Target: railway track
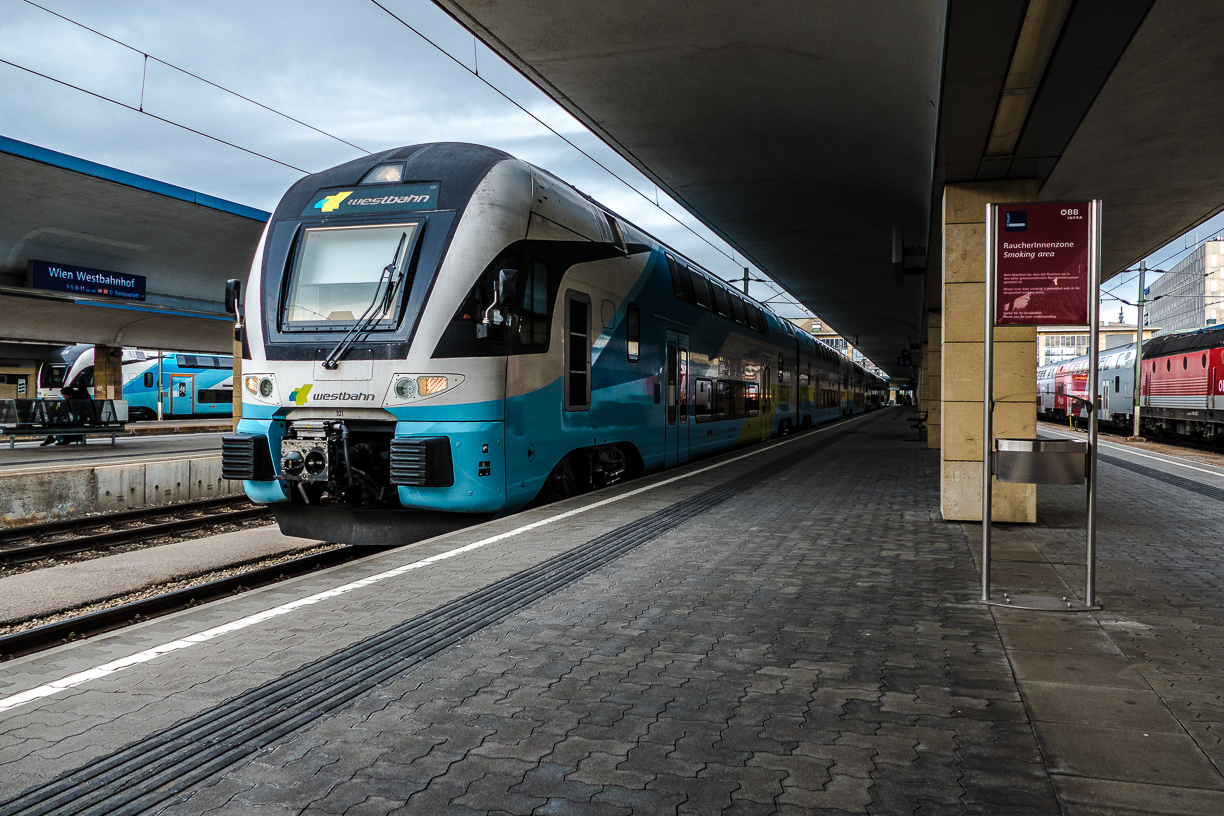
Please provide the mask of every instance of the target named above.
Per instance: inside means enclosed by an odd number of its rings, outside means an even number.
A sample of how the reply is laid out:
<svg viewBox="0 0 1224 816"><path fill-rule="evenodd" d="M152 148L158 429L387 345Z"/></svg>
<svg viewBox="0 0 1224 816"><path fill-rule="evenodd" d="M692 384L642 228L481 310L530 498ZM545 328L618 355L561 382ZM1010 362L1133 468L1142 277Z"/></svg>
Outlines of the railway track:
<svg viewBox="0 0 1224 816"><path fill-rule="evenodd" d="M244 496L218 499L157 508L128 511L80 519L44 523L0 531L0 568L58 556L94 550L104 550L149 539L197 530L219 524L237 522L257 518L272 518L270 510L263 506L251 504Z"/></svg>
<svg viewBox="0 0 1224 816"><path fill-rule="evenodd" d="M4 661L117 629L209 602L380 553L392 547L344 546L334 549L315 553L186 588L14 633L0 637L0 661Z"/></svg>

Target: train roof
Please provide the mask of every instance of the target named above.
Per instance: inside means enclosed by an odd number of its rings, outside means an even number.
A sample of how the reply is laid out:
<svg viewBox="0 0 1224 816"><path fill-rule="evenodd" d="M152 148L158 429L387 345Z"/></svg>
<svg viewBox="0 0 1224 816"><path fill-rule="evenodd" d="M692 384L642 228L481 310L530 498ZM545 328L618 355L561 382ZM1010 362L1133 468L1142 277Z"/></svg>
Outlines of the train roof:
<svg viewBox="0 0 1224 816"><path fill-rule="evenodd" d="M1171 354L1212 348L1224 346L1224 327L1212 327L1189 332L1155 336L1144 344L1143 359L1165 356Z"/></svg>
<svg viewBox="0 0 1224 816"><path fill-rule="evenodd" d="M321 188L355 186L378 165L394 162L404 162L403 180L440 180L438 209L463 210L478 185L495 165L506 160L522 160L504 151L477 144L457 142L439 142L398 147L356 159L304 177L291 186L276 207L272 220L297 218ZM553 173L525 162L523 163L566 186L579 196L655 242L657 246L701 273L721 283L774 318L794 335L802 335L836 358L842 358L850 365L883 380L800 327L781 317L764 303L734 289L729 281L709 271Z"/></svg>

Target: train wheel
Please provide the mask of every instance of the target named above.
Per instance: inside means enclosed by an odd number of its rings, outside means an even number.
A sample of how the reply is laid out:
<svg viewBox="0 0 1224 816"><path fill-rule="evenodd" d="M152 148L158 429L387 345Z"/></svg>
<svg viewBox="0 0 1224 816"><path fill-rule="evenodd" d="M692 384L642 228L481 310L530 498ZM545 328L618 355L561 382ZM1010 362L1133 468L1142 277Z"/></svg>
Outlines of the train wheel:
<svg viewBox="0 0 1224 816"><path fill-rule="evenodd" d="M561 460L549 475L536 498L531 504L532 507L548 504L578 495L581 491L572 466L568 458Z"/></svg>

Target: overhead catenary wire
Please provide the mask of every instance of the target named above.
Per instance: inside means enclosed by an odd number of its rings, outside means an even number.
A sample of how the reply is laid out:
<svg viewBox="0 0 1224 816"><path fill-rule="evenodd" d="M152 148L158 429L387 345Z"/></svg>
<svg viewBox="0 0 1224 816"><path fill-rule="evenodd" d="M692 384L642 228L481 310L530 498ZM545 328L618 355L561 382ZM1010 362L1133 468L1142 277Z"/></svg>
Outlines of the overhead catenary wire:
<svg viewBox="0 0 1224 816"><path fill-rule="evenodd" d="M154 55L31 0L23 0L26 4L139 55L142 59L140 103L136 106L1 58L1 63L146 116L169 125L304 174L312 171L200 130L152 113L144 108L148 61L152 60L166 67L367 155L372 151L350 141L164 59ZM734 262L736 258L661 206L656 183L653 200L631 183L479 74L477 40L473 35L473 70L441 46L376 0L371 0L376 6L446 57L462 67L499 95L611 176L661 211L671 220L715 251ZM756 279L773 291L789 295L791 304L806 309L794 296L772 280ZM735 281L719 275L721 279L730 282Z"/></svg>
<svg viewBox="0 0 1224 816"><path fill-rule="evenodd" d="M632 191L712 249L732 261L736 261L733 253L726 252L659 204L657 198L659 186L652 181L656 196L654 201L635 186L503 91L480 74L477 67L470 67L408 22L390 10L378 0L370 0L373 4L457 65L467 71L508 102ZM776 292L784 292L798 303L798 298L774 281L762 281ZM724 281L733 282L734 278L725 278L719 275ZM472 35L475 50L476 37Z"/></svg>
<svg viewBox="0 0 1224 816"><path fill-rule="evenodd" d="M145 62L145 69L142 73L141 104L138 110L143 113L144 81L147 74L147 63L149 59L258 107L360 151L368 155L371 151L331 133L269 106L172 63L162 59L57 12L29 0L22 0L27 4L136 53L141 55Z"/></svg>

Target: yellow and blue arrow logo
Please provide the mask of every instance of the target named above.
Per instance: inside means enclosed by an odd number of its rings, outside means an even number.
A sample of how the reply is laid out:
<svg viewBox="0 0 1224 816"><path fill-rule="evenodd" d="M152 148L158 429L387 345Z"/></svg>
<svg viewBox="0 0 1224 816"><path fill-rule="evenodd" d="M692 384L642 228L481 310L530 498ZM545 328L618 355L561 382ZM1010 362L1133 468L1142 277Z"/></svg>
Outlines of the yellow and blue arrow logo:
<svg viewBox="0 0 1224 816"><path fill-rule="evenodd" d="M290 397L291 401L300 406L306 403L307 397L313 386L308 384L300 387L291 392Z"/></svg>
<svg viewBox="0 0 1224 816"><path fill-rule="evenodd" d="M342 201L351 195L353 191L345 191L336 194L325 196L313 205L315 209L320 209L325 213L333 212L338 209Z"/></svg>

